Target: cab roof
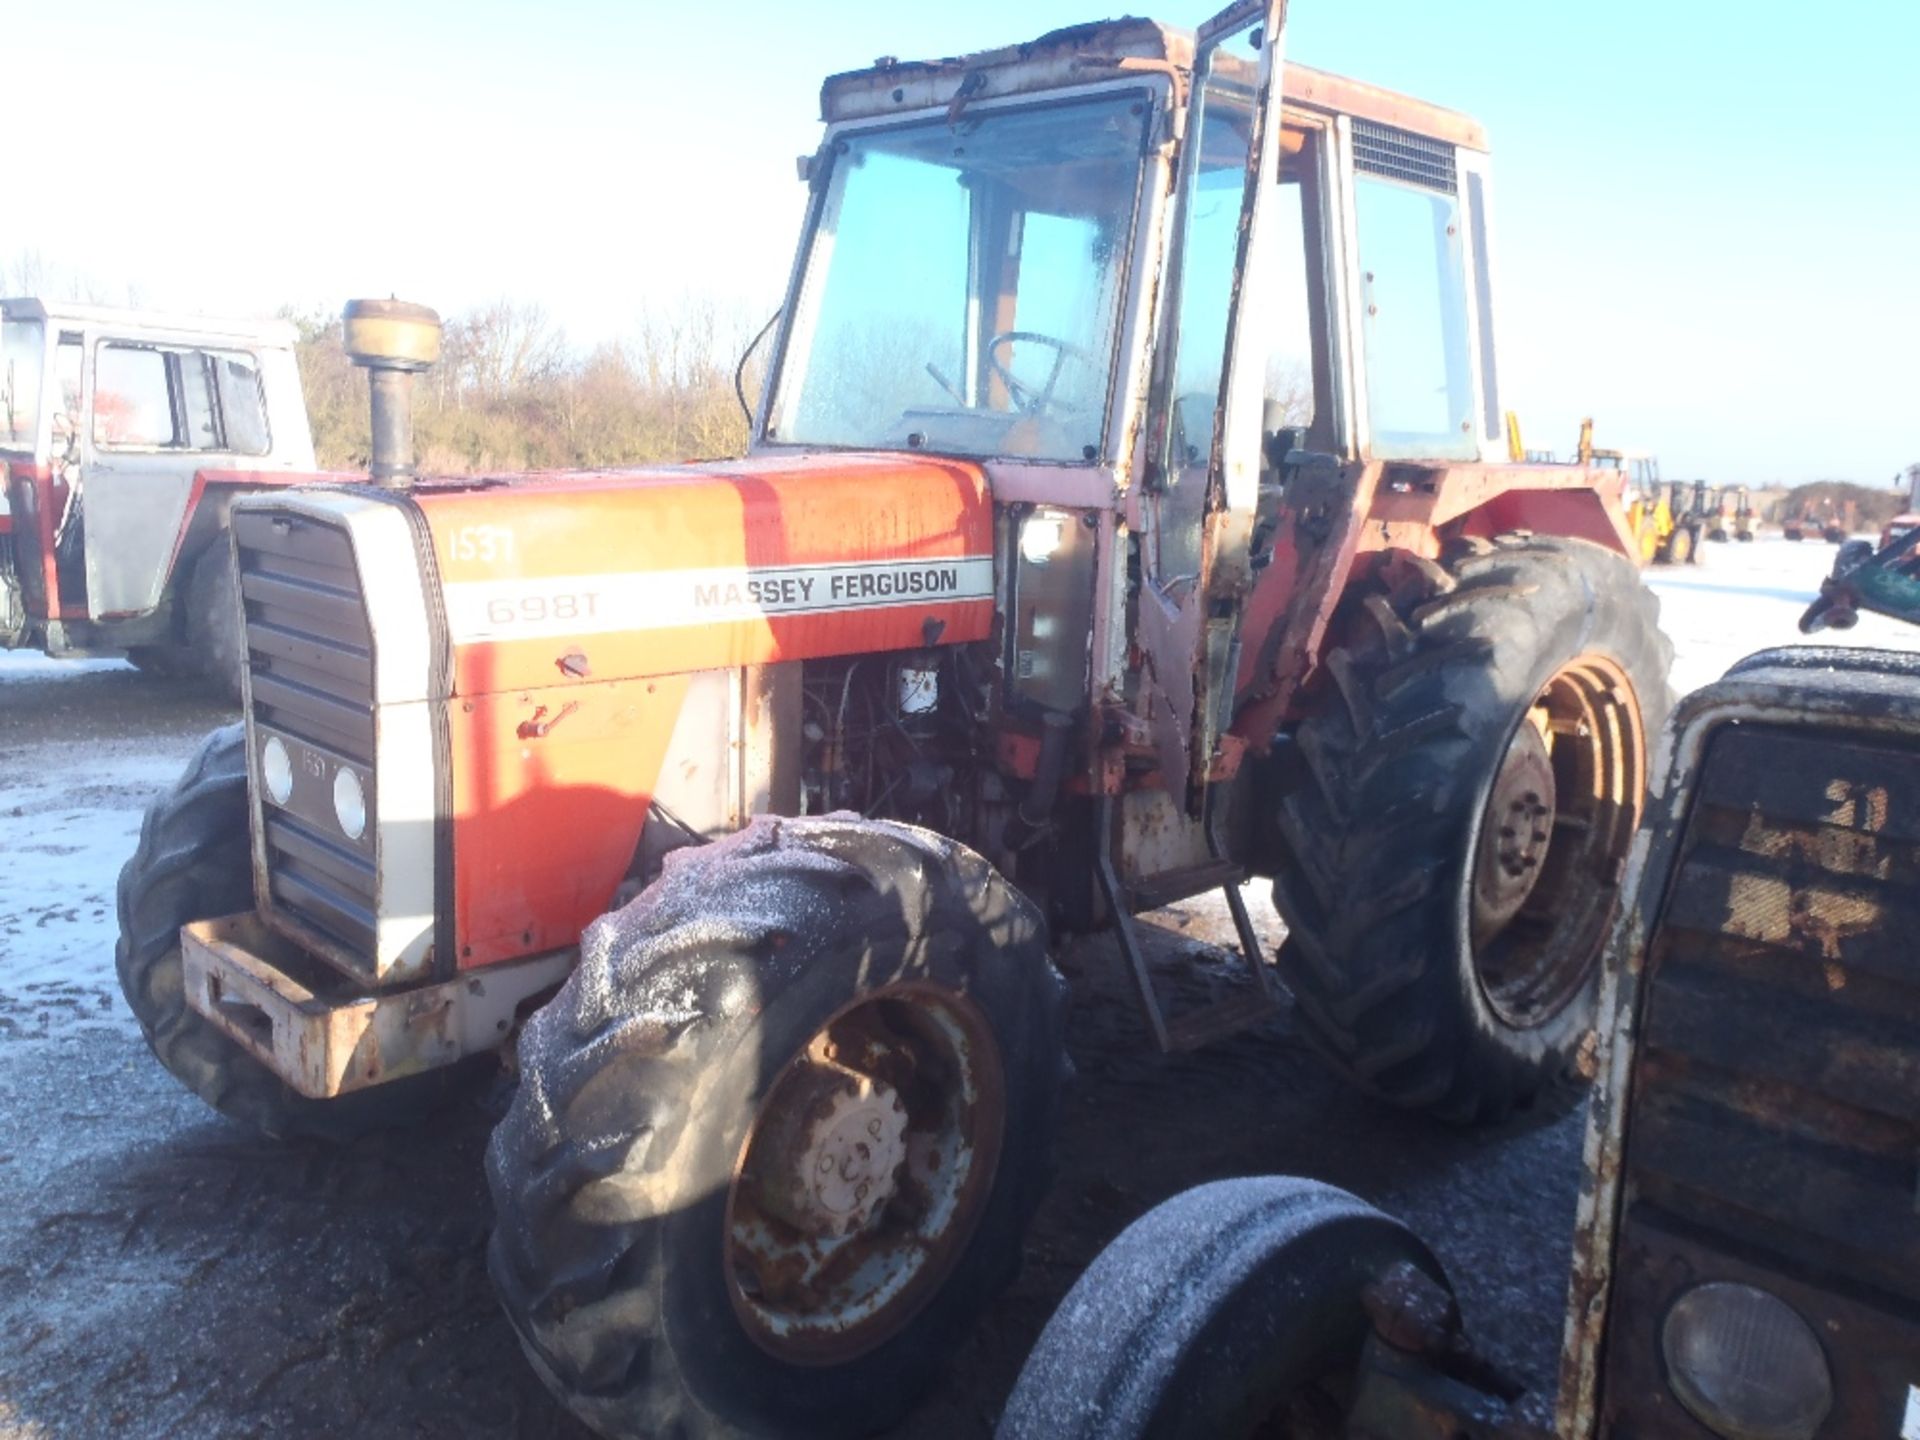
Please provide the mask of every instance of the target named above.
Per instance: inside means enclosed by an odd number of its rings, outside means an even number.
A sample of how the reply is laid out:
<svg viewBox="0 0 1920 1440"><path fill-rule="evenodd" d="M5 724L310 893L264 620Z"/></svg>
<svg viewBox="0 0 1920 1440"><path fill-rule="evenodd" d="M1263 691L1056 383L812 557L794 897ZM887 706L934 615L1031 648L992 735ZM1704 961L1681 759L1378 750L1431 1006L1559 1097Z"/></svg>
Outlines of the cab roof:
<svg viewBox="0 0 1920 1440"><path fill-rule="evenodd" d="M33 297L0 298L0 316L97 327L129 333L183 335L252 341L290 347L298 336L293 324L279 319L240 319L161 312L134 307L115 307Z"/></svg>
<svg viewBox="0 0 1920 1440"><path fill-rule="evenodd" d="M1197 39L1193 31L1134 16L1059 29L1026 43L935 60L903 61L884 56L869 68L830 76L821 87L821 119L828 123L867 119L991 97L1038 93L1139 73L1175 73L1184 84L1192 69ZM1484 128L1472 118L1416 98L1287 61L1282 80L1283 97L1290 108L1359 117L1484 153L1489 148Z"/></svg>

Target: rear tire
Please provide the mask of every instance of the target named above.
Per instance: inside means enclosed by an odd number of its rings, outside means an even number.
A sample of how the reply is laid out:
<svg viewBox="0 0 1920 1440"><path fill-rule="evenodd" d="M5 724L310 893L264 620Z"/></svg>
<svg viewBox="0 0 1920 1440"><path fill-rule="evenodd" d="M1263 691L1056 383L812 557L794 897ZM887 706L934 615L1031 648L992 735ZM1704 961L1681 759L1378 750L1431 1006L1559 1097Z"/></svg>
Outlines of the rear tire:
<svg viewBox="0 0 1920 1440"><path fill-rule="evenodd" d="M132 666L143 674L159 679L174 679L194 674L195 668L190 657L175 645L143 645L129 648L125 656Z"/></svg>
<svg viewBox="0 0 1920 1440"><path fill-rule="evenodd" d="M1018 1265L1024 1231L1046 1187L1063 1073L1063 983L1047 959L1040 915L975 853L906 825L831 818L759 821L727 840L674 852L663 877L628 906L589 927L575 974L526 1027L521 1043L522 1086L488 1149L488 1176L498 1219L488 1261L505 1309L538 1373L571 1410L604 1436L864 1435L899 1421ZM874 1050L848 1045L845 1017L900 1005L879 1055L907 1056L907 1138L873 1129L876 1146L906 1145L872 1214L862 1215L833 1259L769 1277L757 1258L777 1246L835 1245L747 1200L788 1172L760 1162L762 1139L830 1123L817 1111L775 1105L797 1068L872 1067ZM998 1125L923 1172L912 1157L923 1115L945 1115L948 1101L908 1012L924 1002L972 1026L964 1052L981 1114L998 1085ZM904 1289L869 1289L868 1270L834 1273L840 1255L901 1267ZM942 1185L916 1176L962 1175L950 1210L925 1200ZM913 1227L930 1214L954 1216L922 1243Z"/></svg>
<svg viewBox="0 0 1920 1440"><path fill-rule="evenodd" d="M1346 1075L1375 1097L1462 1123L1491 1121L1571 1078L1592 1028L1601 950L1644 794L1648 750L1668 711L1671 646L1657 626L1657 602L1628 559L1582 540L1508 536L1476 547L1448 567L1416 566L1398 596L1366 596L1349 644L1328 653L1329 696L1291 735L1300 779L1280 800L1275 901L1290 931L1278 959L1294 994L1304 1035Z"/></svg>
<svg viewBox="0 0 1920 1440"><path fill-rule="evenodd" d="M249 910L253 901L244 726L233 725L211 733L177 783L146 810L138 847L119 875L116 967L123 992L152 1051L166 1069L215 1110L277 1138L312 1137L338 1141L416 1119L443 1104L474 1078L482 1067L467 1064L322 1101L300 1095L186 1004L179 930L183 924Z"/></svg>
<svg viewBox="0 0 1920 1440"><path fill-rule="evenodd" d="M1448 1290L1444 1273L1425 1245L1399 1222L1334 1186L1289 1176L1216 1181L1179 1194L1135 1221L1082 1274L1043 1331L1013 1388L996 1433L997 1440L1208 1440L1275 1434L1341 1434L1345 1397L1339 1393L1372 1328L1362 1300L1367 1287L1401 1265L1411 1265Z"/></svg>
<svg viewBox="0 0 1920 1440"><path fill-rule="evenodd" d="M247 659L242 602L233 549L226 531L221 532L195 563L185 592L187 648L194 670L228 699L238 704L243 696L243 674Z"/></svg>

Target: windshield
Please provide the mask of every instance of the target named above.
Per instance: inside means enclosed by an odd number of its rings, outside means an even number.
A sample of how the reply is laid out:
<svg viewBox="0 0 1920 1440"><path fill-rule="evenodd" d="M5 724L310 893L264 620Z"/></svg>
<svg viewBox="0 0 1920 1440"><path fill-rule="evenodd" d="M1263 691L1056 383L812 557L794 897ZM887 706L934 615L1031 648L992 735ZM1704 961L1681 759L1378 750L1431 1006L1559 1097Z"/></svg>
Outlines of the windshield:
<svg viewBox="0 0 1920 1440"><path fill-rule="evenodd" d="M1081 461L1102 453L1126 260L1145 146L1148 106L1137 92L1050 106L966 113L955 125L941 120L842 139L810 249L767 438L788 443L865 448L921 448L948 453Z"/></svg>
<svg viewBox="0 0 1920 1440"><path fill-rule="evenodd" d="M41 371L44 357L43 330L39 320L0 320L0 445L31 448L37 436Z"/></svg>

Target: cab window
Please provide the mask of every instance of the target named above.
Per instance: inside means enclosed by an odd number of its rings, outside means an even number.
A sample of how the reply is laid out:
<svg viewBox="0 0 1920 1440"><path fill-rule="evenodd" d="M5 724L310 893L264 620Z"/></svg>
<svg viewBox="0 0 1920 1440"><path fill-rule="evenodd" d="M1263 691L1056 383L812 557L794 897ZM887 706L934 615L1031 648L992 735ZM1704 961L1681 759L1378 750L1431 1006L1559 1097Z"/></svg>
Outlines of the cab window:
<svg viewBox="0 0 1920 1440"><path fill-rule="evenodd" d="M1478 452L1466 282L1466 254L1453 146L1383 125L1355 120L1354 200L1362 280L1360 301L1369 421L1374 455L1386 458L1470 458Z"/></svg>
<svg viewBox="0 0 1920 1440"><path fill-rule="evenodd" d="M172 448L181 442L175 419L166 353L158 350L120 345L102 345L97 353L93 425L94 443L107 448Z"/></svg>
<svg viewBox="0 0 1920 1440"><path fill-rule="evenodd" d="M1301 432L1308 450L1331 451L1338 448L1332 402L1332 360L1326 300L1322 168L1322 131L1290 124L1282 130L1277 202L1269 200L1264 243L1276 254L1277 262L1260 273L1268 280L1262 291L1246 297L1260 334L1270 337L1266 362L1264 432L1286 429Z"/></svg>
<svg viewBox="0 0 1920 1440"><path fill-rule="evenodd" d="M62 334L56 349L55 366L55 403L51 428L53 452L56 456L66 454L80 432L80 418L83 407L83 340L79 334Z"/></svg>
<svg viewBox="0 0 1920 1440"><path fill-rule="evenodd" d="M166 348L110 342L99 345L96 360L93 430L95 444L107 449L166 449L240 455L264 455L271 448L256 357L240 352Z"/></svg>

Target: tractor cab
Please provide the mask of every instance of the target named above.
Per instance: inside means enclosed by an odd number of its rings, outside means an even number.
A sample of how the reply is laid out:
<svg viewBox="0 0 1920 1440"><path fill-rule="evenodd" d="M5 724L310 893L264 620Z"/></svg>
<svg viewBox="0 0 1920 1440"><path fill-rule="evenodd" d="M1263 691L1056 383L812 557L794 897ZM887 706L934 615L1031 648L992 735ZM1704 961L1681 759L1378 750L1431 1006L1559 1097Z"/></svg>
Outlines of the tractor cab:
<svg viewBox="0 0 1920 1440"><path fill-rule="evenodd" d="M1292 477L1317 475L1325 509L1362 518L1379 494L1398 519L1425 527L1511 488L1498 519L1626 548L1614 476L1538 467L1514 482L1468 477L1506 458L1495 362L1488 138L1474 120L1425 102L1282 61L1281 6L1239 2L1193 32L1134 18L1072 27L1020 46L921 64L889 60L824 82L822 145L799 166L813 194L753 439L754 453L885 450L947 457L981 465L999 507L1015 589L1033 594L1048 563L1046 614L1018 612L1009 654L1012 697L1034 713L1108 703L1159 715L1156 758L1195 821L1253 669L1240 618L1264 568L1277 604L1297 574ZM1044 654L1046 634L1094 633L1084 664ZM1283 684L1246 727L1258 746L1285 702ZM1131 564L1152 600L1129 616L1119 597ZM1128 671L1129 646L1147 651L1151 675ZM1205 859L1198 829L1188 828L1192 860Z"/></svg>
<svg viewBox="0 0 1920 1440"><path fill-rule="evenodd" d="M220 321L36 299L0 299L0 601L0 648L32 644L56 655L121 651L175 672L207 660L207 631L224 624L232 597L224 563L226 510L235 495L312 470L315 462L293 356L294 328L283 322ZM198 609L189 595L203 559L208 563Z"/></svg>
<svg viewBox="0 0 1920 1440"><path fill-rule="evenodd" d="M1470 461L1501 453L1500 412L1494 383L1487 140L1476 122L1435 106L1278 60L1279 39L1265 5L1239 3L1195 33L1134 19L1072 27L1018 47L930 63L894 62L828 79L821 93L825 140L800 166L814 193L756 445L910 449L1032 466L1091 468L1171 494L1215 457L1215 409L1229 399L1224 449L1235 466L1257 467L1263 433L1350 458Z"/></svg>

